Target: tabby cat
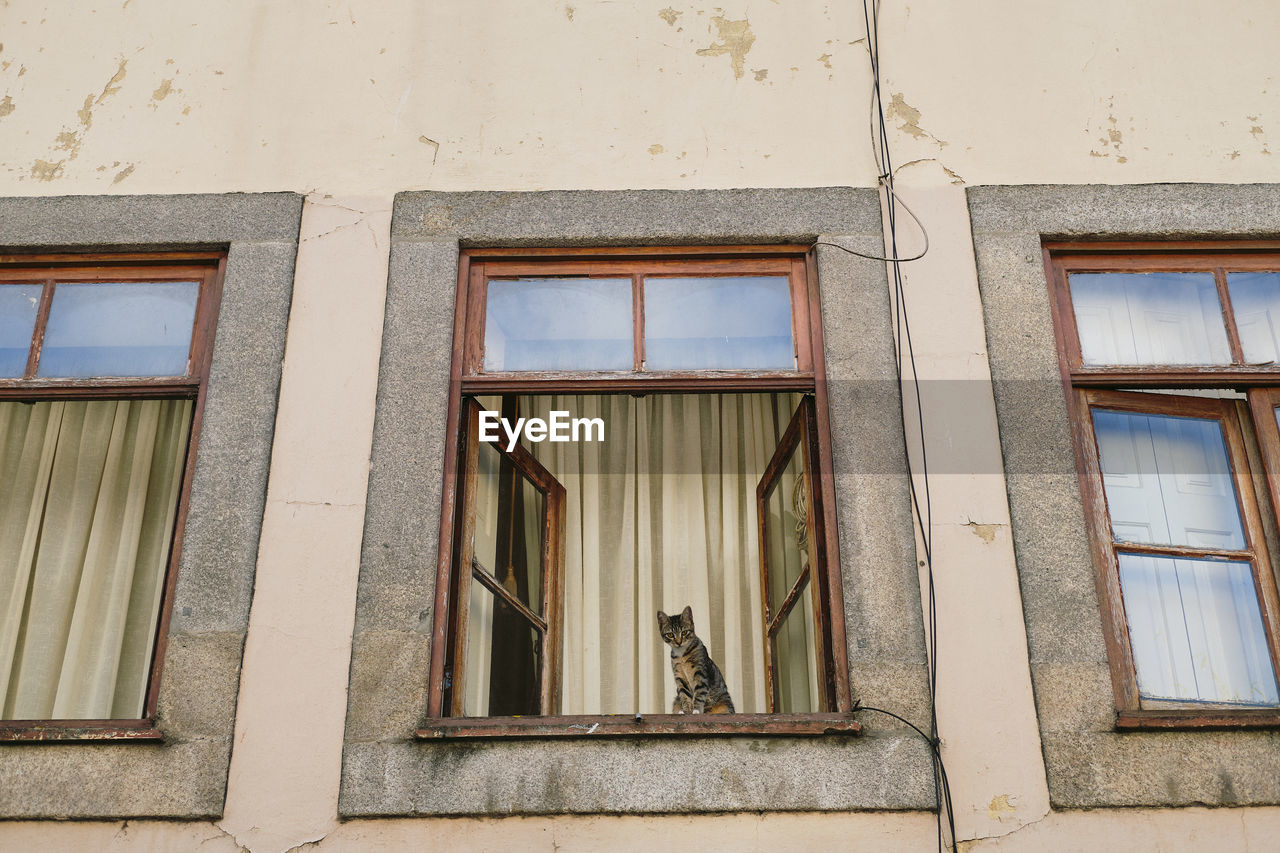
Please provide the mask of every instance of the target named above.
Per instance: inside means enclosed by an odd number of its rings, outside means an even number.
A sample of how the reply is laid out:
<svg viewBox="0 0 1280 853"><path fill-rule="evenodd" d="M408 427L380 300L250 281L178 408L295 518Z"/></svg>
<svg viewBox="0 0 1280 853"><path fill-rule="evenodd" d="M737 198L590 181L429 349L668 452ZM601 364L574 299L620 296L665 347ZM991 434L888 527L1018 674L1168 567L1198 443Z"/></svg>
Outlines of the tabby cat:
<svg viewBox="0 0 1280 853"><path fill-rule="evenodd" d="M677 692L671 711L678 714L719 713L735 713L734 705L720 669L711 658L705 645L695 634L691 607L686 606L680 615L670 616L659 610L657 616L661 637L671 648L671 661Z"/></svg>

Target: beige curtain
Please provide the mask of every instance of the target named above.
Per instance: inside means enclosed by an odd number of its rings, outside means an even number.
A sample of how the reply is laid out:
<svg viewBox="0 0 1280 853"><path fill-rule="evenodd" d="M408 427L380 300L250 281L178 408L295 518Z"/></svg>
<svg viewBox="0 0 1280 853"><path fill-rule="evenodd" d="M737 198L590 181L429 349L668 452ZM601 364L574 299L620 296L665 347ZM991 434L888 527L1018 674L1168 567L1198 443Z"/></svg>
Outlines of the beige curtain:
<svg viewBox="0 0 1280 853"><path fill-rule="evenodd" d="M655 611L677 612L692 605L697 632L721 668L739 713L766 712L765 699L756 487L800 399L794 394L544 396L520 399L520 415L546 417L551 410L568 411L572 417L601 417L605 423L605 442L526 443L527 447L567 489L563 714L669 713L675 690L666 647L658 634ZM797 645L795 666L806 667L805 650Z"/></svg>
<svg viewBox="0 0 1280 853"><path fill-rule="evenodd" d="M120 719L141 717L190 427L192 402L187 400L0 402L0 690L3 719Z"/></svg>

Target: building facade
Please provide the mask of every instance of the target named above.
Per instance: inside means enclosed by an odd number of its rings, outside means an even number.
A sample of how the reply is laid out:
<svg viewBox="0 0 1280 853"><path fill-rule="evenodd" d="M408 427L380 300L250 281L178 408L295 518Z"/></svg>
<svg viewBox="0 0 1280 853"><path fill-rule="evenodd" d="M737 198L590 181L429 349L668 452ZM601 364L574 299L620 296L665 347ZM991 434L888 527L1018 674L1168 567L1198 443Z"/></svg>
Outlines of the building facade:
<svg viewBox="0 0 1280 853"><path fill-rule="evenodd" d="M1280 362L1280 177L1269 144L1280 106L1271 51L1280 11L1252 0L1223 7L1038 3L884 5L872 30L858 6L778 2L716 7L606 3L124 4L67 8L14 0L0 8L0 401L5 484L0 627L0 849L645 849L680 842L715 849L927 849L937 844L937 790L927 733L934 712L960 850L1263 849L1280 837L1280 700L1276 694ZM741 713L730 722L668 714L676 691L654 613L688 605ZM478 410L533 417L562 409L604 421L604 442L484 444ZM876 156L887 145L898 203L890 217ZM150 302L129 302L143 284L174 288ZM871 133L876 81L887 132ZM87 284L109 296L72 312Z"/></svg>

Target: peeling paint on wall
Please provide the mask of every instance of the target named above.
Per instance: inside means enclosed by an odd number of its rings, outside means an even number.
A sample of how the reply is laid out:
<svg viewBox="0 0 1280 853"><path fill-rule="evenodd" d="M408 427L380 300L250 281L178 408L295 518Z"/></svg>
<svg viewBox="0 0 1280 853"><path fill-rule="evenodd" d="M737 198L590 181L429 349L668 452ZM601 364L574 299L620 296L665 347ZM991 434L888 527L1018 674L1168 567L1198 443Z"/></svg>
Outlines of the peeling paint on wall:
<svg viewBox="0 0 1280 853"><path fill-rule="evenodd" d="M122 86L127 73L127 59L121 58L116 72L108 81L96 99L95 104L101 104L105 98L118 92Z"/></svg>
<svg viewBox="0 0 1280 853"><path fill-rule="evenodd" d="M755 41L755 36L751 31L748 19L731 21L720 15L711 18L711 22L716 26L719 41L696 52L700 56L718 56L728 54L731 60L731 65L735 78L743 78L745 71L745 58Z"/></svg>
<svg viewBox="0 0 1280 853"><path fill-rule="evenodd" d="M979 537L984 543L989 544L993 543L997 531L1000 525L994 524L981 524L970 521L967 525L975 535Z"/></svg>
<svg viewBox="0 0 1280 853"><path fill-rule="evenodd" d="M16 110L16 107L12 100L11 96L7 95L0 102L0 118L7 116Z"/></svg>
<svg viewBox="0 0 1280 853"><path fill-rule="evenodd" d="M664 146L656 143L648 147L648 152L652 155L656 156L664 152Z"/></svg>
<svg viewBox="0 0 1280 853"><path fill-rule="evenodd" d="M161 84L153 91L151 99L153 103L157 103L163 100L171 94L174 90L172 84L174 79L170 78L162 80Z"/></svg>
<svg viewBox="0 0 1280 853"><path fill-rule="evenodd" d="M65 161L59 161L55 163L51 163L45 160L37 159L31 168L30 175L34 179L42 181L52 181L61 176Z"/></svg>
<svg viewBox="0 0 1280 853"><path fill-rule="evenodd" d="M1245 117L1251 124L1249 132L1253 139L1261 145L1260 153L1266 155L1271 155L1268 144L1265 138L1265 131L1261 124L1259 115L1249 115Z"/></svg>
<svg viewBox="0 0 1280 853"><path fill-rule="evenodd" d="M433 150L432 164L434 165L437 160L440 146L439 142L424 135L420 135L418 141L426 145L430 146Z"/></svg>
<svg viewBox="0 0 1280 853"><path fill-rule="evenodd" d="M991 820L999 820L1004 814L1016 812L1016 808L1011 802L1010 794L1003 794L993 798L988 806L988 815Z"/></svg>
<svg viewBox="0 0 1280 853"><path fill-rule="evenodd" d="M945 147L948 143L924 129L920 124L921 112L906 101L901 93L894 93L886 111L887 117L899 121L898 129L916 139L931 139L940 147Z"/></svg>
<svg viewBox="0 0 1280 853"><path fill-rule="evenodd" d="M130 164L115 175L111 184L117 184L129 177L135 169L135 164Z"/></svg>
<svg viewBox="0 0 1280 853"><path fill-rule="evenodd" d="M1114 155L1116 163L1121 164L1128 162L1128 157L1122 150L1125 141L1114 111L1114 96L1107 98L1107 108L1108 112L1101 135L1097 138L1099 148L1091 148L1089 153L1091 157L1100 158L1107 158Z"/></svg>
<svg viewBox="0 0 1280 853"><path fill-rule="evenodd" d="M76 113L79 127L65 126L56 136L51 146L51 151L65 151L68 155L58 160L37 159L32 165L29 176L39 181L53 181L62 176L65 164L79 155L86 134L92 126L94 108L102 103L107 98L119 92L127 73L127 59L122 57L115 72L96 96L91 91L86 97L82 106Z"/></svg>
<svg viewBox="0 0 1280 853"><path fill-rule="evenodd" d="M683 13L670 7L668 7L661 10L657 13L659 17L665 21L670 26L674 26L677 20Z"/></svg>

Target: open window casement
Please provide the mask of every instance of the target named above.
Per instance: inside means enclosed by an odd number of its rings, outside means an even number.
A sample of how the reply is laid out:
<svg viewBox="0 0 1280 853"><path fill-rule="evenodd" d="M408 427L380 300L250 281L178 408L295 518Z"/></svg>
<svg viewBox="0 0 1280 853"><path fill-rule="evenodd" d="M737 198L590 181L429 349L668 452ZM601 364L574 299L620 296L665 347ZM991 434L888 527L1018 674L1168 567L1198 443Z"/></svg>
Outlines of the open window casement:
<svg viewBox="0 0 1280 853"><path fill-rule="evenodd" d="M451 713L455 716L505 716L559 713L563 565L564 487L518 443L509 450L500 442L480 441L480 403L469 397L463 406L466 426L463 493L458 565L471 567L460 577L454 591L455 649L449 685Z"/></svg>
<svg viewBox="0 0 1280 853"><path fill-rule="evenodd" d="M830 658L829 635L824 629L826 561L821 507L814 504L821 498L812 487L812 477L817 468L817 428L812 397L802 398L757 488L765 659L768 672L766 683L768 710L774 713L801 713L831 710L834 686L825 661Z"/></svg>
<svg viewBox="0 0 1280 853"><path fill-rule="evenodd" d="M859 730L851 715L838 567L835 563L832 469L816 270L804 246L697 247L600 249L474 249L462 253L449 421L428 716L418 737L559 736L773 732L812 735ZM657 612L678 613L686 606L734 701L735 715L671 714L676 689L671 652L658 630Z"/></svg>

